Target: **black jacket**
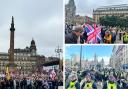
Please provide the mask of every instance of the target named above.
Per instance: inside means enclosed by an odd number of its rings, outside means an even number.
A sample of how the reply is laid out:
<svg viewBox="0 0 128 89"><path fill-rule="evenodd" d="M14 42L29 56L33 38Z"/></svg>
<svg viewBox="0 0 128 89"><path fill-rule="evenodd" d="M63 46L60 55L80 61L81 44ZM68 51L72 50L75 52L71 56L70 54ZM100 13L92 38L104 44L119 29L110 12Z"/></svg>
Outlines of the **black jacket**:
<svg viewBox="0 0 128 89"><path fill-rule="evenodd" d="M65 38L65 43L70 44L77 44L78 35L77 37L77 35L73 33L70 33L66 35Z"/></svg>

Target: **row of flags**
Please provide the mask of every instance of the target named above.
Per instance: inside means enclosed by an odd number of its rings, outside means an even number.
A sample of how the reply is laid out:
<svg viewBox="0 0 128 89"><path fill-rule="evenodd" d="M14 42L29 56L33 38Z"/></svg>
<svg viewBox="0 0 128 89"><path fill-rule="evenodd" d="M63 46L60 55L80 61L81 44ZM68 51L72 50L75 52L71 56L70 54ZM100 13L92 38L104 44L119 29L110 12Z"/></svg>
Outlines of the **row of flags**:
<svg viewBox="0 0 128 89"><path fill-rule="evenodd" d="M11 78L12 74L11 72L10 74L9 67L6 67L6 75L1 75L1 77L6 77L7 81L8 80ZM55 78L57 75L54 69L52 69L52 71L50 73L50 78L53 80L55 80Z"/></svg>

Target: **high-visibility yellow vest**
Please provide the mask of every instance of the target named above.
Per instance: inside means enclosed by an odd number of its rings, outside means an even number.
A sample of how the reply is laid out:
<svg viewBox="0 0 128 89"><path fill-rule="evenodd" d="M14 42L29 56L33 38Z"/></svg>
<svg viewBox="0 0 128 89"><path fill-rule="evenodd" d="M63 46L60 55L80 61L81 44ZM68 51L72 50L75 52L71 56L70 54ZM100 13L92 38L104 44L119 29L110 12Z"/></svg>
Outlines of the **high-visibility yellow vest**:
<svg viewBox="0 0 128 89"><path fill-rule="evenodd" d="M69 86L68 89L76 89L76 86L75 86L77 82L78 81L73 82L71 81Z"/></svg>
<svg viewBox="0 0 128 89"><path fill-rule="evenodd" d="M115 83L112 84L107 82L107 89L113 89L117 89L117 87ZM114 88L112 88L112 87L113 87Z"/></svg>
<svg viewBox="0 0 128 89"><path fill-rule="evenodd" d="M128 34L125 34L123 37L124 42L128 42Z"/></svg>
<svg viewBox="0 0 128 89"><path fill-rule="evenodd" d="M90 83L86 83L84 89L92 89L92 85L93 83L91 81Z"/></svg>

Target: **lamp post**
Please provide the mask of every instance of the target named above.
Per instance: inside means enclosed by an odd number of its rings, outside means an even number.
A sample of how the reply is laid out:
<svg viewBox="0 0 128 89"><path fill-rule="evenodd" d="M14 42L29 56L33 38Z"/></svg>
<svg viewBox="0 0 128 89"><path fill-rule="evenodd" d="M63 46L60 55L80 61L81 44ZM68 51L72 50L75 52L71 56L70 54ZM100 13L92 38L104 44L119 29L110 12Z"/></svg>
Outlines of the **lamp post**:
<svg viewBox="0 0 128 89"><path fill-rule="evenodd" d="M61 62L60 64L60 53L62 53L62 49L58 46L59 47L55 49L56 54L57 53L59 60L59 69L61 65L60 66Z"/></svg>
<svg viewBox="0 0 128 89"><path fill-rule="evenodd" d="M82 53L82 46L81 44L80 51L80 71L81 69L81 65Z"/></svg>

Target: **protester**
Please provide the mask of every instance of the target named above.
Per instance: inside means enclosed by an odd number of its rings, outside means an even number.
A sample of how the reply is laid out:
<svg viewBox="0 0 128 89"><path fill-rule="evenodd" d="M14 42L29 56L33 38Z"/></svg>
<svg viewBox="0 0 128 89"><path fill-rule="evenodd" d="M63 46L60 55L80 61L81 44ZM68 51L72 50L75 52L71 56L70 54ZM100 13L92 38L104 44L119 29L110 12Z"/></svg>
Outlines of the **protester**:
<svg viewBox="0 0 128 89"><path fill-rule="evenodd" d="M128 33L126 31L123 35L123 43L126 44L128 43Z"/></svg>
<svg viewBox="0 0 128 89"><path fill-rule="evenodd" d="M106 31L105 34L104 39L104 43L109 44L110 44L112 40L112 35L111 37L110 31Z"/></svg>
<svg viewBox="0 0 128 89"><path fill-rule="evenodd" d="M89 74L88 73L85 77L84 81L81 81L81 89L97 89L97 87L94 81L94 80L91 79L91 75Z"/></svg>
<svg viewBox="0 0 128 89"><path fill-rule="evenodd" d="M81 26L74 26L71 33L69 33L66 35L65 36L65 43L70 44L75 44L80 43L80 37L83 33L83 27Z"/></svg>
<svg viewBox="0 0 128 89"><path fill-rule="evenodd" d="M7 75L3 77L0 77L0 89L58 89L58 86L63 86L63 79L58 79L58 75L59 73L59 77L63 78L62 75L63 77L63 73L59 70L56 71L56 76L55 80L53 80L51 79L49 73L50 75L50 71L46 72L47 71L42 71L38 72L38 71L33 72L33 74L23 75L25 74L20 74L16 76L13 76L13 78L10 74L10 78L11 79L7 80Z"/></svg>
<svg viewBox="0 0 128 89"><path fill-rule="evenodd" d="M120 88L117 83L115 77L112 75L109 76L109 81L105 82L103 86L103 89L120 89Z"/></svg>
<svg viewBox="0 0 128 89"><path fill-rule="evenodd" d="M111 29L111 34L112 36L111 43L114 44L116 40L116 31L113 29Z"/></svg>
<svg viewBox="0 0 128 89"><path fill-rule="evenodd" d="M66 89L80 89L80 85L77 78L77 74L73 73L69 76L69 78L70 80L68 85Z"/></svg>

